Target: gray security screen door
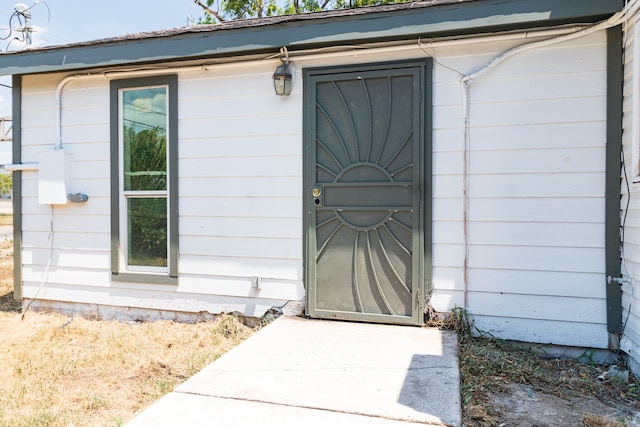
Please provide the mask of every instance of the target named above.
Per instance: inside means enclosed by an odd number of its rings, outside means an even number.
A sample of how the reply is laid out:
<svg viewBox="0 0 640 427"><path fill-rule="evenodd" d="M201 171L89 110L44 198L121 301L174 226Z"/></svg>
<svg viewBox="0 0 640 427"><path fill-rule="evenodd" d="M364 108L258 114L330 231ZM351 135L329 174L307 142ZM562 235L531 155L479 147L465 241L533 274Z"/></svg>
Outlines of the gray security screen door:
<svg viewBox="0 0 640 427"><path fill-rule="evenodd" d="M423 61L323 69L311 69L304 72L305 94L305 268L308 314L315 317L394 323L420 324L422 320L425 268L425 220L430 225L430 215L426 215L425 200L430 204L430 162L430 149L425 142L425 131L430 129L430 90L426 90L430 71L430 62ZM426 169L429 179L425 180Z"/></svg>

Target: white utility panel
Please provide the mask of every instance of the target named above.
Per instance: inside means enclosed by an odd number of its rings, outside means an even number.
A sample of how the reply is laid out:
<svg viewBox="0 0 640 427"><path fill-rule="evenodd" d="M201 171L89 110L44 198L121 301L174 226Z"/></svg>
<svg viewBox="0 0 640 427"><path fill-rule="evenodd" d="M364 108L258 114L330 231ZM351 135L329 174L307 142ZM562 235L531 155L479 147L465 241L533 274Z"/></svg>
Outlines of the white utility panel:
<svg viewBox="0 0 640 427"><path fill-rule="evenodd" d="M38 199L39 203L52 205L57 204L67 204L67 196L70 192L71 171L72 155L62 149L58 150L49 150L39 152L39 168Z"/></svg>

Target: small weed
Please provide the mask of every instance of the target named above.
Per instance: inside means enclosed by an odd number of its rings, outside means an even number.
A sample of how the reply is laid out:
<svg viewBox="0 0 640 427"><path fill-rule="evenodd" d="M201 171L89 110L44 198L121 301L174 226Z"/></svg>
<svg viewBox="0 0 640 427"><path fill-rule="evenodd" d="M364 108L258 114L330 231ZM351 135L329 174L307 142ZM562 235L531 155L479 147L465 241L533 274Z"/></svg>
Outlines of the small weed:
<svg viewBox="0 0 640 427"><path fill-rule="evenodd" d="M429 306L425 313L425 322L427 327L435 327L446 330L451 330L457 332L461 339L471 335L473 328L473 322L468 312L463 308L455 306L450 313L437 312L433 307Z"/></svg>
<svg viewBox="0 0 640 427"><path fill-rule="evenodd" d="M596 363L594 359L595 351L595 349L588 349L583 352L577 359L580 362L585 362L591 364L589 365L593 365Z"/></svg>
<svg viewBox="0 0 640 427"><path fill-rule="evenodd" d="M165 378L157 378L155 382L156 386L161 394L166 394L172 391L174 386L174 384L169 380Z"/></svg>
<svg viewBox="0 0 640 427"><path fill-rule="evenodd" d="M108 400L104 396L100 394L95 394L91 399L86 409L89 410L98 410L106 408L108 408Z"/></svg>
<svg viewBox="0 0 640 427"><path fill-rule="evenodd" d="M589 413L585 413L582 417L581 422L584 427L627 427L629 424L624 420L611 420L604 417L600 415Z"/></svg>
<svg viewBox="0 0 640 427"><path fill-rule="evenodd" d="M33 427L48 426L53 424L58 417L49 411L45 410L37 413L29 417L25 421L25 427Z"/></svg>

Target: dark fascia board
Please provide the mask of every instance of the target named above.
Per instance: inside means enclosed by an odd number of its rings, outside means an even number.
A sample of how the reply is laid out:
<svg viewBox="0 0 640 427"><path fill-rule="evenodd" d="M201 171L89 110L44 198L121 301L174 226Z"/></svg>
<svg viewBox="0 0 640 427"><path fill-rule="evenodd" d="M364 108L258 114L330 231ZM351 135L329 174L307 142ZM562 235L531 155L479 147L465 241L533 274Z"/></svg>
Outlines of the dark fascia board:
<svg viewBox="0 0 640 427"><path fill-rule="evenodd" d="M283 45L292 50L350 44L463 35L576 23L590 23L605 19L623 8L624 0L434 0L375 7L239 21L220 25L202 26L142 34L70 45L37 49L0 55L0 75L46 73L128 65L278 52Z"/></svg>

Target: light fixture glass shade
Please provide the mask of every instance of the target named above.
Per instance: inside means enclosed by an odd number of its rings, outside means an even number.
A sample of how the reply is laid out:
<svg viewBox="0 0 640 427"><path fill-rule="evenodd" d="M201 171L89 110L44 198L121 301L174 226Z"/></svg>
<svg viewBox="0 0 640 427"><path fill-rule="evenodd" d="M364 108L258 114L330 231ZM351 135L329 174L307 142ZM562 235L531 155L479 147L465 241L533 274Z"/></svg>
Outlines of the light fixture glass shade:
<svg viewBox="0 0 640 427"><path fill-rule="evenodd" d="M292 83L293 77L289 67L289 63L284 62L277 67L273 75L274 87L276 95L283 96L288 96L291 92L293 84Z"/></svg>

